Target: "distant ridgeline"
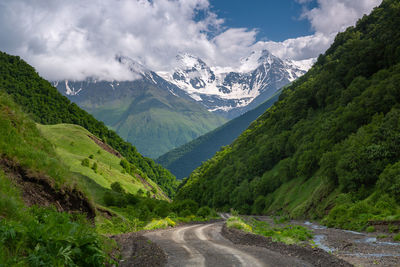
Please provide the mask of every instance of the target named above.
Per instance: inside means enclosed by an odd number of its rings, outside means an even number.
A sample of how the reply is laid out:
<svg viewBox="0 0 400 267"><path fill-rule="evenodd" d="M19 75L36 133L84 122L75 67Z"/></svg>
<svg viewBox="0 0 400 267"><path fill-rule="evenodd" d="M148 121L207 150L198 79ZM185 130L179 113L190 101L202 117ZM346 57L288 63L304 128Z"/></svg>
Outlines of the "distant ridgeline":
<svg viewBox="0 0 400 267"><path fill-rule="evenodd" d="M206 134L201 136L190 142L177 148L172 150L156 159L155 161L169 170L179 179L186 177L203 162L209 159L224 146L231 144L256 118L262 114L278 100L281 91L279 91L268 100L254 109L249 111L238 117L228 122L216 129Z"/></svg>
<svg viewBox="0 0 400 267"><path fill-rule="evenodd" d="M400 18L400 2L396 0L386 0L368 16L364 16L356 25L339 34L332 45L308 73L283 91L278 102L259 118L231 145L225 148L193 172L177 194L176 199L193 199L204 205L226 209L233 207L243 213L268 214L287 214L292 217L324 218L326 225L348 228L364 228L368 220L387 220L400 219Z"/></svg>
<svg viewBox="0 0 400 267"><path fill-rule="evenodd" d="M104 141L119 152L130 162L136 166L151 179L159 185L169 197L173 197L177 186L176 178L170 172L154 162L154 161L139 154L134 146L127 142L117 135L114 131L110 130L102 123L60 94L50 83L39 76L32 67L16 56L7 55L6 53L0 52L0 88L12 96L15 102L23 107L24 111L31 114L36 122L43 124L52 124L67 123L80 125Z"/></svg>

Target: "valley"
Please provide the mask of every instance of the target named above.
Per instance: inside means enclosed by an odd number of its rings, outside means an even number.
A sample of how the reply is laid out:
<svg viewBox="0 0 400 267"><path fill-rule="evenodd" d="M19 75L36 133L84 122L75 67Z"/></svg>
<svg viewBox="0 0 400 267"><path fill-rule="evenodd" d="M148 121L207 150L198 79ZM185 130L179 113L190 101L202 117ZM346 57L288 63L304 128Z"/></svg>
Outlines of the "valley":
<svg viewBox="0 0 400 267"><path fill-rule="evenodd" d="M281 2L259 1L264 11L275 10L281 20L285 13L297 18L293 32L306 21L309 29L296 37L273 40L258 37L263 32L261 28L234 27L220 15L230 16L226 10L216 11L213 0L135 1L119 0L110 5L108 1L80 3L74 1L56 2L49 4L6 2L0 4L0 33L8 38L0 38L0 70L0 266L253 266L390 266L400 266L400 6L399 0L319 1L292 1L291 8L298 11L297 17ZM289 24L278 23L269 30L289 30ZM238 11L250 22L242 2ZM263 21L271 18L262 14Z"/></svg>

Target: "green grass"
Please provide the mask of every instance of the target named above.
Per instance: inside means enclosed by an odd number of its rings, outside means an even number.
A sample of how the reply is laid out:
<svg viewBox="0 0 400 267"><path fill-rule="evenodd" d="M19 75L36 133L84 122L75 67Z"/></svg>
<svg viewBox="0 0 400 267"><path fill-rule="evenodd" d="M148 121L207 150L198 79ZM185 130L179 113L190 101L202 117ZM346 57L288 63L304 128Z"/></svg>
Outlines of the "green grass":
<svg viewBox="0 0 400 267"><path fill-rule="evenodd" d="M249 220L245 220L239 217L230 217L227 222L227 227L234 228L255 234L264 236L269 237L275 242L281 242L287 244L298 244L304 242L309 242L313 237L310 230L302 226L292 225L287 225L280 227L275 226L273 227L267 223L262 221L258 221L253 219Z"/></svg>
<svg viewBox="0 0 400 267"><path fill-rule="evenodd" d="M0 92L0 155L16 162L24 168L34 170L38 172L44 172L53 178L57 184L61 184L72 181L67 179L69 171L64 165L60 163L59 159L50 143L42 137L36 126L6 94Z"/></svg>
<svg viewBox="0 0 400 267"><path fill-rule="evenodd" d="M142 229L146 230L163 229L170 227L173 227L177 224L173 220L167 217L168 218L156 220L153 220L149 223Z"/></svg>
<svg viewBox="0 0 400 267"><path fill-rule="evenodd" d="M96 144L93 140L88 137L89 132L80 126L68 124L59 124L55 125L37 125L43 135L53 144L58 155L69 168L73 172L89 178L94 182L101 187L109 189L112 183L119 182L127 193L136 194L140 188L145 192L149 191L140 180L124 172L123 168L120 164L121 159L114 155L104 150ZM100 197L100 193L87 187L96 198L99 202ZM82 163L83 159L89 161L89 167L83 166ZM154 187L161 191L150 179L146 180ZM96 172L91 168L96 162L97 170ZM167 199L160 194L157 194L159 198ZM93 154L93 159L88 158ZM85 181L86 184L90 183Z"/></svg>

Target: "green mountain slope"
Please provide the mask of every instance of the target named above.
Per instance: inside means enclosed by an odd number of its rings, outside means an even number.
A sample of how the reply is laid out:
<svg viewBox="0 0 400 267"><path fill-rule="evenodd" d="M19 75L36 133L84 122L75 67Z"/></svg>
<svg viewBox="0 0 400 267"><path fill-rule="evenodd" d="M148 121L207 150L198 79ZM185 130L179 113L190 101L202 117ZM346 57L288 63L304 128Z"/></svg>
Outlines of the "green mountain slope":
<svg viewBox="0 0 400 267"><path fill-rule="evenodd" d="M295 217L322 218L331 226L359 229L365 227L368 220L393 219L400 218L399 200L400 171L400 30L400 2L392 0L384 0L380 7L360 20L355 27L351 27L337 36L333 44L306 75L284 90L278 102L252 124L231 146L227 147L192 173L186 183L178 192L177 199L191 198L203 205L207 204L214 207L225 208L233 207L243 213L283 213Z"/></svg>
<svg viewBox="0 0 400 267"><path fill-rule="evenodd" d="M125 141L113 131L108 129L103 123L97 120L60 94L50 83L43 79L36 73L34 69L18 57L8 55L5 53L0 52L0 89L11 95L15 102L21 106L25 112L31 114L36 122L43 124L50 124L67 123L79 125L83 127L118 151L129 161L155 182L171 197L174 195L177 184L175 177L168 171L148 158L143 157L137 152L136 148L129 143Z"/></svg>
<svg viewBox="0 0 400 267"><path fill-rule="evenodd" d="M0 263L4 266L62 266L66 264L82 266L102 266L108 259L104 245L109 243L105 238L98 235L93 227L84 217L94 220L95 212L93 202L76 184L78 180L59 159L51 144L41 135L34 122L24 114L5 92L0 92L0 240ZM66 212L72 212L76 215L71 215ZM49 206L54 206L54 208L44 208Z"/></svg>
<svg viewBox="0 0 400 267"><path fill-rule="evenodd" d="M79 175L90 179L101 187L110 189L113 182L119 182L127 193L137 194L140 189L144 194L148 191L153 195L151 191L154 187L158 193L156 196L158 199L167 200L166 196L162 195L162 191L152 180L141 177L133 178L131 174L126 173L120 163L122 159L122 156L117 156L118 152L111 153L100 146L94 141L95 137L89 132L80 126L68 124L59 124L55 125L37 125L40 131L46 139L54 145L56 153L62 160L65 165L69 167L70 171ZM90 193L96 197L97 202L102 204L103 195L94 190L96 187L85 186ZM90 163L85 167L82 163L85 159ZM96 171L92 169L94 164L96 164ZM99 139L97 142L101 142Z"/></svg>
<svg viewBox="0 0 400 267"><path fill-rule="evenodd" d="M193 170L201 165L201 163L209 159L222 147L230 144L259 116L263 113L279 99L280 91L278 93L256 108L247 112L240 116L228 122L214 130L206 134L201 136L190 142L177 148L172 150L156 159L155 161L169 170L179 179L181 179L188 176Z"/></svg>
<svg viewBox="0 0 400 267"><path fill-rule="evenodd" d="M82 88L79 94L68 96L70 100L74 102L113 129L122 137L135 145L140 153L149 157L155 158L176 147L186 143L201 135L210 131L224 123L226 119L208 111L200 104L175 95L164 87L144 79L135 81L119 82L111 87L109 82L68 82L69 86L75 88ZM58 84L59 91L65 91L63 84Z"/></svg>

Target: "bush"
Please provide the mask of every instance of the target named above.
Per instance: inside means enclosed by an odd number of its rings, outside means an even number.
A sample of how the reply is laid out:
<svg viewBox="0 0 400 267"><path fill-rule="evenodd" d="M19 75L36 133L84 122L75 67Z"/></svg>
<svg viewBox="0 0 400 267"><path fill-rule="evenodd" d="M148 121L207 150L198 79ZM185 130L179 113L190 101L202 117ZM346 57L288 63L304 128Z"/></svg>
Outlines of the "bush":
<svg viewBox="0 0 400 267"><path fill-rule="evenodd" d="M196 215L200 217L207 218L212 212L212 211L208 206L204 206L202 207L198 210Z"/></svg>
<svg viewBox="0 0 400 267"><path fill-rule="evenodd" d="M169 226L174 227L176 223L169 218L165 218L167 219L155 220L153 220L148 224L144 227L144 230L164 229Z"/></svg>
<svg viewBox="0 0 400 267"><path fill-rule="evenodd" d="M252 214L256 215L260 215L262 214L264 209L265 209L266 200L265 197L261 196L260 196L258 197L257 197L253 205L252 210Z"/></svg>
<svg viewBox="0 0 400 267"><path fill-rule="evenodd" d="M187 209L180 211L179 214L180 217L190 217L188 216L192 215L191 211Z"/></svg>
<svg viewBox="0 0 400 267"><path fill-rule="evenodd" d="M373 226L369 226L366 228L366 232L370 233L375 232L375 227Z"/></svg>
<svg viewBox="0 0 400 267"><path fill-rule="evenodd" d="M90 163L89 159L87 158L86 158L82 160L81 165L85 167L89 167Z"/></svg>
<svg viewBox="0 0 400 267"><path fill-rule="evenodd" d="M119 182L115 182L111 184L111 189L116 192L119 193L125 193L125 190L124 190Z"/></svg>
<svg viewBox="0 0 400 267"><path fill-rule="evenodd" d="M103 200L106 206L115 206L116 200L115 202L114 194L113 194L110 192L106 192L103 197Z"/></svg>
<svg viewBox="0 0 400 267"><path fill-rule="evenodd" d="M176 212L180 214L181 211L188 210L190 214L196 214L198 210L198 203L192 200L187 199L181 201L173 202L172 207L171 206L172 211Z"/></svg>
<svg viewBox="0 0 400 267"><path fill-rule="evenodd" d="M97 173L98 167L97 163L95 163L97 162L93 163L92 168L94 171L95 172Z"/></svg>
<svg viewBox="0 0 400 267"><path fill-rule="evenodd" d="M169 204L165 202L162 202L156 206L154 210L154 213L158 215L158 216L163 218L168 216L170 213L170 209Z"/></svg>
<svg viewBox="0 0 400 267"><path fill-rule="evenodd" d="M89 159L94 159L94 155L92 153L90 156L89 154Z"/></svg>
<svg viewBox="0 0 400 267"><path fill-rule="evenodd" d="M237 217L232 217L227 220L227 227L232 228L234 228L245 231L246 232L252 232L252 227L244 222L241 218Z"/></svg>
<svg viewBox="0 0 400 267"><path fill-rule="evenodd" d="M145 192L141 189L140 188L137 192L137 195L142 196L144 193Z"/></svg>
<svg viewBox="0 0 400 267"><path fill-rule="evenodd" d="M400 241L400 234L398 234L394 236L393 239L395 241Z"/></svg>
<svg viewBox="0 0 400 267"><path fill-rule="evenodd" d="M103 241L101 238L82 216L56 212L55 210L39 208L34 207L24 214L25 218L20 222L0 220L0 229L0 262L6 266L104 266L107 256L102 250Z"/></svg>
<svg viewBox="0 0 400 267"><path fill-rule="evenodd" d="M128 204L131 205L136 205L139 201L139 199L134 195L129 193L127 194L126 195L126 199Z"/></svg>
<svg viewBox="0 0 400 267"><path fill-rule="evenodd" d="M397 163L393 165L388 165L379 177L379 179L377 183L377 186L382 192L387 193L396 198L397 203L400 203L400 162Z"/></svg>

